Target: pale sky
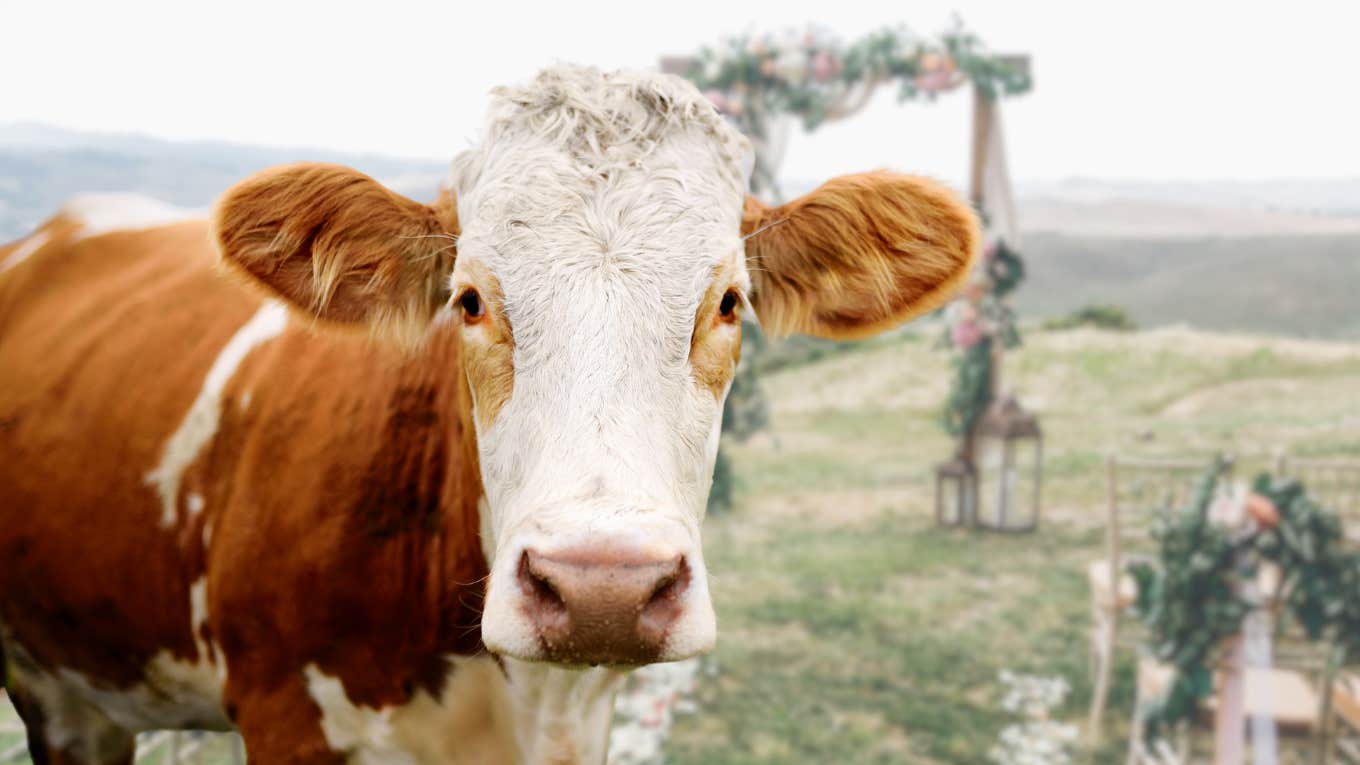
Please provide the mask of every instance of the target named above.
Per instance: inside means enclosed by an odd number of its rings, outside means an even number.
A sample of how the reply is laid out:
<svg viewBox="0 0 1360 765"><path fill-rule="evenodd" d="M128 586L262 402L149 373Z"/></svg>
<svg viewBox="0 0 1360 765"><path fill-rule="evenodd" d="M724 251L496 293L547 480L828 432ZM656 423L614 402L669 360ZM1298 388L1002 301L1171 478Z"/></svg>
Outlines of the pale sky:
<svg viewBox="0 0 1360 765"><path fill-rule="evenodd" d="M72 128L140 132L172 139L221 139L243 143L308 146L446 160L475 140L490 87L525 79L544 66L565 60L608 68L653 66L661 54L685 54L732 33L820 23L849 41L877 27L904 22L923 35L943 30L955 12L996 51L1031 53L1036 90L1003 105L1013 177L1023 181L1078 176L1113 179L1241 179L1359 177L1360 3L1348 0L1267 3L1182 0L1039 2L971 0L858 3L841 0L708 0L528 3L514 0L333 2L144 0L0 0L0 121L35 120ZM959 181L966 171L969 99L961 91L928 105L898 106L886 91L860 117L793 139L782 173L787 178L814 179L883 165Z"/></svg>

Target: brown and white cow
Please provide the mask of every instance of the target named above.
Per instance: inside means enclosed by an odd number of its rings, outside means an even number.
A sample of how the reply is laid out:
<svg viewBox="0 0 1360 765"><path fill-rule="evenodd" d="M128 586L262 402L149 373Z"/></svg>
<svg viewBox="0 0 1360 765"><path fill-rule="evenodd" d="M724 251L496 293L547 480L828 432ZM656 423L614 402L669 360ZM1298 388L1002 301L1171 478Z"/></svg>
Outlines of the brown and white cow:
<svg viewBox="0 0 1360 765"><path fill-rule="evenodd" d="M977 241L975 216L950 193L925 180L883 172L842 177L775 209L744 195L751 148L686 82L669 76L556 67L526 86L496 90L481 144L456 159L448 191L431 206L404 199L352 169L307 163L266 170L226 192L208 221L172 222L166 208L118 197L79 199L27 238L0 250L0 616L9 692L25 720L36 762L128 763L137 730L178 727L239 730L256 762L603 762L614 691L627 667L694 656L712 647L716 628L699 537L725 398L739 355L741 313L754 310L769 332L862 338L938 305L967 273Z"/></svg>

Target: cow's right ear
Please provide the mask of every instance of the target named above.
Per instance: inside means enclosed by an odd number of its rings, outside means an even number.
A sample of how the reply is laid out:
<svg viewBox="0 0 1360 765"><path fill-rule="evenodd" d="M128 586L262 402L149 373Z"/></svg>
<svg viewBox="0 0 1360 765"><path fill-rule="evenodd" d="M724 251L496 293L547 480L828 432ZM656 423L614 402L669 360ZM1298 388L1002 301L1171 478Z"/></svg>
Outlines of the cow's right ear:
<svg viewBox="0 0 1360 765"><path fill-rule="evenodd" d="M447 280L453 265L458 227L454 200L444 196L435 207L420 204L390 191L370 177L349 168L329 164L301 163L265 170L232 187L216 204L212 222L214 238L223 262L307 314L328 322L367 327L377 336L408 345L416 344L425 334L437 310L447 301Z"/></svg>

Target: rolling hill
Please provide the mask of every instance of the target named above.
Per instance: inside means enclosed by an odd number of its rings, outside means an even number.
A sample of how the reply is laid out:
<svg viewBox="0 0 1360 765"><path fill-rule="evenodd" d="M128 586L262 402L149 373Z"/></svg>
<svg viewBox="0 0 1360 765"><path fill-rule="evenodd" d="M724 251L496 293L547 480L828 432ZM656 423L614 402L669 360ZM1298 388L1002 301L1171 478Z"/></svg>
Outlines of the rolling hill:
<svg viewBox="0 0 1360 765"><path fill-rule="evenodd" d="M171 142L134 134L85 133L31 123L0 124L0 242L22 237L78 192L135 191L178 205L200 207L210 204L227 187L255 171L273 165L299 161L320 161L349 165L374 176L393 189L416 198L432 198L447 167L446 162L397 160L369 155L345 154L305 148L258 147L216 142Z"/></svg>
<svg viewBox="0 0 1360 765"><path fill-rule="evenodd" d="M1023 249L1027 259L1027 280L1016 294L1017 308L1023 316L1053 316L1090 304L1114 304L1126 308L1142 327L1184 323L1207 329L1335 338L1360 338L1360 234L1327 234L1294 236L1122 238L1077 236L1047 233L1027 235Z"/></svg>
<svg viewBox="0 0 1360 765"><path fill-rule="evenodd" d="M1124 306L1144 327L1184 322L1212 329L1348 338L1360 337L1360 309L1354 296L1360 291L1360 180L1247 182L1137 183L1079 179L1021 184L1019 205L1030 277L1017 294L1018 306L1027 319L1062 314L1093 302ZM0 242L20 238L77 192L135 190L178 205L205 207L228 186L252 172L271 165L302 160L334 162L354 166L415 199L431 199L448 165L442 161L417 161L298 148L258 147L216 142L171 142L140 135L88 133L29 123L0 124ZM787 182L790 191L807 190L813 183Z"/></svg>

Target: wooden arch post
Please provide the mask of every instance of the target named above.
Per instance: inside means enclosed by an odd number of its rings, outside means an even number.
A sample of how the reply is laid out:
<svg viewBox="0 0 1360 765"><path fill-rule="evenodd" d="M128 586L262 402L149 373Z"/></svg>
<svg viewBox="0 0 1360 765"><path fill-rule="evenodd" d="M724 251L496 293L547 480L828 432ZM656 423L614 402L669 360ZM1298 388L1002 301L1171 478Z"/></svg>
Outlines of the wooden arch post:
<svg viewBox="0 0 1360 765"><path fill-rule="evenodd" d="M969 201L978 213L982 214L988 209L985 188L985 174L990 158L988 154L992 141L992 133L996 118L996 106L995 97L990 97L977 83L971 83L972 113L971 145L968 186ZM990 349L991 361L988 388L992 401L999 400L1002 394L1001 386L1003 354L1002 343L993 342ZM974 465L977 424L982 418L978 418L970 429L962 435L959 450L959 457L970 465ZM999 57L1004 63L1029 76L1030 72L1030 58L1025 55L1009 55Z"/></svg>

